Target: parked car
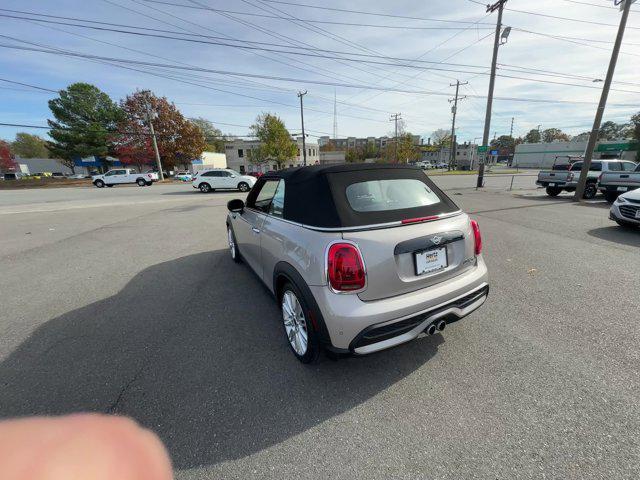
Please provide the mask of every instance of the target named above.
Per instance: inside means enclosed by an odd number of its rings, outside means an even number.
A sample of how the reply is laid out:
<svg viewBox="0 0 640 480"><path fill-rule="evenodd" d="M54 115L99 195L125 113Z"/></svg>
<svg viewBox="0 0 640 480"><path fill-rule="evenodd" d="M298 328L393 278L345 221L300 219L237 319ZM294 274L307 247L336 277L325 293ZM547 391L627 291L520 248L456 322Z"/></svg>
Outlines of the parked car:
<svg viewBox="0 0 640 480"><path fill-rule="evenodd" d="M543 171L539 172L536 184L545 188L547 195L554 197L558 195L563 191L574 192L577 186L583 164L581 160L570 165L569 170L559 170ZM594 160L591 163L587 179L587 184L582 198L591 199L595 197L598 191L597 185L599 176L602 172L615 171L620 171L622 160Z"/></svg>
<svg viewBox="0 0 640 480"><path fill-rule="evenodd" d="M260 178L263 174L262 172L249 172L245 175L248 175L256 178Z"/></svg>
<svg viewBox="0 0 640 480"><path fill-rule="evenodd" d="M68 177L67 176L61 172L53 172L51 175L52 178L60 178L64 179Z"/></svg>
<svg viewBox="0 0 640 480"><path fill-rule="evenodd" d="M189 182L193 180L193 175L189 172L184 171L182 172L177 172L174 178L181 181L185 182Z"/></svg>
<svg viewBox="0 0 640 480"><path fill-rule="evenodd" d="M599 191L603 193L608 202L613 202L621 193L640 188L640 164L636 164L628 161L624 161L620 163L620 170L613 169L603 173L599 176L597 186Z"/></svg>
<svg viewBox="0 0 640 480"><path fill-rule="evenodd" d="M105 186L110 187L120 184L136 184L141 187L146 186L150 186L153 182L158 180L158 176L157 173L139 173L134 169L125 168L121 169L113 169L108 171L104 174L96 175L92 176L92 182L96 187L101 188Z"/></svg>
<svg viewBox="0 0 640 480"><path fill-rule="evenodd" d="M82 179L87 178L87 176L83 174L73 174L67 177L70 179Z"/></svg>
<svg viewBox="0 0 640 480"><path fill-rule="evenodd" d="M626 227L636 227L640 226L640 188L620 195L619 195L612 205L610 211L610 218L616 222L621 226Z"/></svg>
<svg viewBox="0 0 640 480"><path fill-rule="evenodd" d="M348 164L294 168L261 176L245 201L237 199L228 202L227 233L231 258L236 262L244 260L273 293L282 311L283 331L294 355L304 363L314 361L322 348L338 353L367 354L395 346L413 339L422 333L432 335L480 307L486 300L489 289L486 265L481 254L482 241L478 224L472 220L418 168L407 165Z"/></svg>
<svg viewBox="0 0 640 480"><path fill-rule="evenodd" d="M211 169L201 171L193 178L192 183L193 188L199 189L201 192L206 193L219 189L229 189L238 190L242 192L246 192L250 190L256 182L256 178L248 175L242 175L235 171L230 169Z"/></svg>

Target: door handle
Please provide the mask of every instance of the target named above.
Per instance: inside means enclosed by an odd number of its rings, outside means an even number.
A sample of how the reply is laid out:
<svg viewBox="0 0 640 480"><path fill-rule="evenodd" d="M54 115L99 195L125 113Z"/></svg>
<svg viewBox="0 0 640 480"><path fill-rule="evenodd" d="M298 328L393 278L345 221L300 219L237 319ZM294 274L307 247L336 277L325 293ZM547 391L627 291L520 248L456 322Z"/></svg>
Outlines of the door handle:
<svg viewBox="0 0 640 480"><path fill-rule="evenodd" d="M620 178L629 178L629 175L621 175Z"/></svg>
<svg viewBox="0 0 640 480"><path fill-rule="evenodd" d="M261 233L260 232L260 230L254 227L252 227L252 231L257 234Z"/></svg>

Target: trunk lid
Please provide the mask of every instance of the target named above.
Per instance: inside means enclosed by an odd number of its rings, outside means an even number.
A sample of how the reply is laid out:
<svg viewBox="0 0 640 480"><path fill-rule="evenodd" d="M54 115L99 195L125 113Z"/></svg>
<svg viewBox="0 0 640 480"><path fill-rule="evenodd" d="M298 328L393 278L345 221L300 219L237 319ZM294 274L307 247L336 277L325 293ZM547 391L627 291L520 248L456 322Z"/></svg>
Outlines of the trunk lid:
<svg viewBox="0 0 640 480"><path fill-rule="evenodd" d="M367 274L367 282L366 289L358 294L363 301L372 301L404 294L431 286L454 277L475 266L474 239L468 216L464 214L459 214L449 218L382 229L375 229L343 233L343 239L355 242L361 251ZM433 270L418 275L418 269L426 266ZM425 255L436 262L425 264Z"/></svg>

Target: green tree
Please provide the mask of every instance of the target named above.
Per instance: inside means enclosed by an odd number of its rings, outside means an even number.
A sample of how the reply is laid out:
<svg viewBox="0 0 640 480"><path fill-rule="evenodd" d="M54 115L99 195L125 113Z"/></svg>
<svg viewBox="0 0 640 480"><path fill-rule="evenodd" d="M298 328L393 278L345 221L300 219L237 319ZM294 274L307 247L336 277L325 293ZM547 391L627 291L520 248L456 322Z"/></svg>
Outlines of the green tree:
<svg viewBox="0 0 640 480"><path fill-rule="evenodd" d="M522 143L541 143L541 135L539 130L537 129L531 129L525 136L523 140L525 141Z"/></svg>
<svg viewBox="0 0 640 480"><path fill-rule="evenodd" d="M611 121L607 121L601 125L598 137L599 140L612 140L623 139L632 136L632 127L628 124L619 124L615 122Z"/></svg>
<svg viewBox="0 0 640 480"><path fill-rule="evenodd" d="M16 134L15 140L11 145L12 152L22 158L49 158L49 151L46 145L46 141L39 136L30 134L25 132L20 132Z"/></svg>
<svg viewBox="0 0 640 480"><path fill-rule="evenodd" d="M225 152L225 143L230 139L225 135L224 135L220 129L216 128L212 122L201 117L188 119L193 123L198 126L204 135L207 146L207 150L212 152L223 153Z"/></svg>
<svg viewBox="0 0 640 480"><path fill-rule="evenodd" d="M265 163L269 161L274 161L280 169L298 154L298 148L297 143L293 140L284 123L278 116L268 113L263 113L257 117L255 122L250 128L251 134L261 141L260 147L252 149L249 157L249 161L256 164Z"/></svg>
<svg viewBox="0 0 640 480"><path fill-rule="evenodd" d="M495 139L490 142L490 146L495 149L496 148L499 150L501 155L505 155L514 153L516 144L516 139L509 135L503 135Z"/></svg>
<svg viewBox="0 0 640 480"><path fill-rule="evenodd" d="M103 158L112 153L112 137L122 116L122 112L115 102L105 93L93 85L82 83L76 83L59 92L59 97L47 102L55 120L47 120L51 128L49 135L54 140L46 144L52 157L61 159L62 163L74 171L74 159L89 156Z"/></svg>
<svg viewBox="0 0 640 480"><path fill-rule="evenodd" d="M362 161L362 156L360 152L356 149L348 149L345 153L345 159L347 163L357 163Z"/></svg>
<svg viewBox="0 0 640 480"><path fill-rule="evenodd" d="M577 135L572 138L572 141L577 142L587 142L590 136L590 131L585 131L587 132L583 132Z"/></svg>
<svg viewBox="0 0 640 480"><path fill-rule="evenodd" d="M631 117L629 129L631 136L636 142L640 143L640 111ZM640 162L640 151L639 149L635 159Z"/></svg>
<svg viewBox="0 0 640 480"><path fill-rule="evenodd" d="M571 137L557 128L550 128L542 131L542 138L543 142L548 143L559 141L570 141Z"/></svg>
<svg viewBox="0 0 640 480"><path fill-rule="evenodd" d="M431 143L435 146L441 148L447 148L451 146L451 135L449 130L443 129L439 129L431 133Z"/></svg>

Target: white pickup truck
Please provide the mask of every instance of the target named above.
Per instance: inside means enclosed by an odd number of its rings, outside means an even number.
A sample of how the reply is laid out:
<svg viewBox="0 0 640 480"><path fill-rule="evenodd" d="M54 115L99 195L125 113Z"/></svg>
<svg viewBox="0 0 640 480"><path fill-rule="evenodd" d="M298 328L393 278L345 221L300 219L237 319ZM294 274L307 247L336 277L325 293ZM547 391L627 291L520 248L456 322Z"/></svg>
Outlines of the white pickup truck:
<svg viewBox="0 0 640 480"><path fill-rule="evenodd" d="M604 195L608 202L613 202L622 193L640 188L640 165L627 161L621 162L620 170L611 170L602 173L599 177L597 187Z"/></svg>
<svg viewBox="0 0 640 480"><path fill-rule="evenodd" d="M153 172L139 173L134 169L126 168L119 169L113 169L108 171L104 174L92 176L92 182L97 188L110 187L120 184L136 184L141 187L146 186L150 186L153 182L158 181L158 174Z"/></svg>
<svg viewBox="0 0 640 480"><path fill-rule="evenodd" d="M574 192L576 189L583 163L581 160L570 165L569 170L562 170L542 171L538 174L538 178L536 184L546 188L546 193L550 196L554 197L558 195L563 191ZM611 160L593 160L587 175L587 182L583 196L586 199L591 199L595 197L598 191L598 179L602 173L614 171L621 171L623 163L629 163L625 161L615 159Z"/></svg>

